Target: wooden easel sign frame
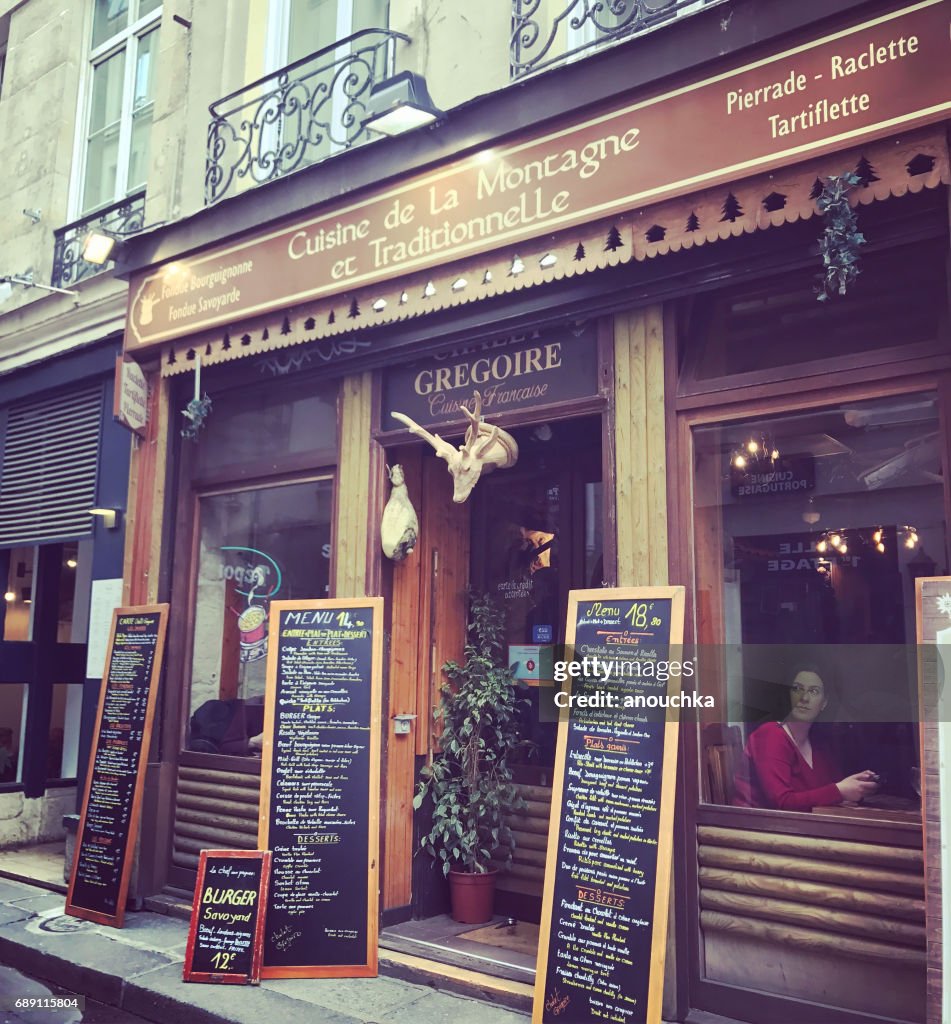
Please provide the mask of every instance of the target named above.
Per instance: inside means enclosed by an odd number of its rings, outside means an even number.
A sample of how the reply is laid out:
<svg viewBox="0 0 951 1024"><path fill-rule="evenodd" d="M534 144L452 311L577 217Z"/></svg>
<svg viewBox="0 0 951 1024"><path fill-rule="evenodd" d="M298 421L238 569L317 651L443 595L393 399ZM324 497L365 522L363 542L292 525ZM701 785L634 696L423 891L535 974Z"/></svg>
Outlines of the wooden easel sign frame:
<svg viewBox="0 0 951 1024"><path fill-rule="evenodd" d="M162 666L169 604L117 608L114 612L100 695L65 912L70 915L113 927L122 927L135 850L158 686Z"/></svg>
<svg viewBox="0 0 951 1024"><path fill-rule="evenodd" d="M270 611L262 764L262 791L258 846L272 851L272 870L265 929L262 978L372 977L377 975L380 773L383 634L383 598L272 601Z"/></svg>
<svg viewBox="0 0 951 1024"><path fill-rule="evenodd" d="M183 973L184 982L257 985L260 977L271 855L269 851L226 850L201 850Z"/></svg>
<svg viewBox="0 0 951 1024"><path fill-rule="evenodd" d="M560 712L533 1009L533 1024L599 1024L606 1020L623 1020L628 1024L660 1024L669 903L679 722L676 709L624 705L625 700L652 700L681 691L681 673L662 679L657 665L682 661L684 587L652 587L570 591L565 656L590 665L573 689L571 674L554 684L556 692L619 701L611 706L576 706Z"/></svg>

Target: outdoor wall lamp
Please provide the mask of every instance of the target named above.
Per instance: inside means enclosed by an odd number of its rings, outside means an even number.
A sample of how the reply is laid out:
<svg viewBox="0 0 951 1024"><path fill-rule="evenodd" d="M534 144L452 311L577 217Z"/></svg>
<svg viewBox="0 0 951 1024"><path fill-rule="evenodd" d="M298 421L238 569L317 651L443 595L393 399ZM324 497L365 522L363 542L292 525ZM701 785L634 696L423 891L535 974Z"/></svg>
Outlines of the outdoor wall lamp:
<svg viewBox="0 0 951 1024"><path fill-rule="evenodd" d="M103 527L108 530L118 529L120 510L115 508L104 508L96 507L88 510L88 514L101 519Z"/></svg>
<svg viewBox="0 0 951 1024"><path fill-rule="evenodd" d="M363 123L367 129L389 136L393 136L432 123L443 116L443 112L435 107L429 95L425 79L412 71L402 71L374 85L366 105L366 112Z"/></svg>
<svg viewBox="0 0 951 1024"><path fill-rule="evenodd" d="M88 232L84 238L81 258L86 262L96 266L102 266L114 257L114 251L121 243L115 234L98 229L94 229Z"/></svg>

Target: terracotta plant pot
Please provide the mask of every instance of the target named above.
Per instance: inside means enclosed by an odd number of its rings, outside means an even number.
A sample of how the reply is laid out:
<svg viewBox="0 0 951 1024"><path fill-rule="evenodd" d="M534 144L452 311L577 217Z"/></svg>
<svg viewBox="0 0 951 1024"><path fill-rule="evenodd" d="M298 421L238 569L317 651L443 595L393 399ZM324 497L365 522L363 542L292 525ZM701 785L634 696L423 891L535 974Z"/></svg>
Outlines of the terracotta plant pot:
<svg viewBox="0 0 951 1024"><path fill-rule="evenodd" d="M450 871L449 875L452 918L459 923L480 924L490 921L492 917L497 869L492 869L485 873L471 873Z"/></svg>

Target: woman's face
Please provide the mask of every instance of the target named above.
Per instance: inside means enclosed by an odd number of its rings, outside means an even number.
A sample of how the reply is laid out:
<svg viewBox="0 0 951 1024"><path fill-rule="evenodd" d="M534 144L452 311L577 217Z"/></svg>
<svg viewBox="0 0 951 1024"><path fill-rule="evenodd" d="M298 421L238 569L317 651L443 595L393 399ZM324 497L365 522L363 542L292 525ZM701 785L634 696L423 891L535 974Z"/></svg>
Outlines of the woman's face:
<svg viewBox="0 0 951 1024"><path fill-rule="evenodd" d="M791 705L790 720L812 723L825 708L827 704L824 686L821 678L817 673L809 671L801 671L795 676L791 689Z"/></svg>

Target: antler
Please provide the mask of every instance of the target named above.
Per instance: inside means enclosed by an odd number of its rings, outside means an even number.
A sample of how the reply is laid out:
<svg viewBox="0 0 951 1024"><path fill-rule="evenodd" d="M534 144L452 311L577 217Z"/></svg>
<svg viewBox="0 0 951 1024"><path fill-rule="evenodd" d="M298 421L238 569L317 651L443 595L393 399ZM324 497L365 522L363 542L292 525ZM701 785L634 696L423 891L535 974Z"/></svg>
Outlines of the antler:
<svg viewBox="0 0 951 1024"><path fill-rule="evenodd" d="M412 433L426 440L434 449L437 456L449 461L450 457L457 453L456 448L437 434L431 433L404 414L397 412L391 412L392 417L403 423Z"/></svg>
<svg viewBox="0 0 951 1024"><path fill-rule="evenodd" d="M467 451L471 451L474 443L478 437L480 432L482 399L480 391L474 390L474 408L472 412L463 404L461 407L464 413L470 422L469 426L467 430L462 448Z"/></svg>

